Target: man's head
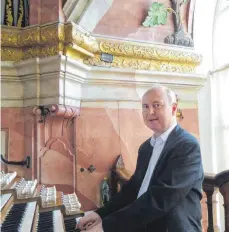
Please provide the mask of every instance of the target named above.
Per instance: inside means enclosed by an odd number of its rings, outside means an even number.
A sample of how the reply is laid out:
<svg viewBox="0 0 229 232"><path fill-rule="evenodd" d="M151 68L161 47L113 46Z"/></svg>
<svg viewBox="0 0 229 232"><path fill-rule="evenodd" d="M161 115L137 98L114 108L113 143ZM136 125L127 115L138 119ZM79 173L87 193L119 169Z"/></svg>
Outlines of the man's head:
<svg viewBox="0 0 229 232"><path fill-rule="evenodd" d="M145 125L150 129L158 136L164 132L175 122L176 118L176 112L177 108L176 97L175 93L170 89L166 87L158 85L159 86L155 86L150 89L143 95L142 100L142 113Z"/></svg>

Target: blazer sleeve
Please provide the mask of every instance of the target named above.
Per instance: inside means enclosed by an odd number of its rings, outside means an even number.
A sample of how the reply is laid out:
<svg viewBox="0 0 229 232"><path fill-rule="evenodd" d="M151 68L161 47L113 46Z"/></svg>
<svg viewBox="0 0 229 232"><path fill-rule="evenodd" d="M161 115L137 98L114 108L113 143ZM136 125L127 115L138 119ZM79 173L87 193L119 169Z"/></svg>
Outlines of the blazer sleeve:
<svg viewBox="0 0 229 232"><path fill-rule="evenodd" d="M138 169L139 163L139 156L141 153L141 149L142 151L143 144L139 147L137 164L134 174L131 177L129 181L123 185L120 191L114 196L113 196L105 207L102 207L94 211L102 218L102 219L115 212L125 207L130 204L136 199L137 195L137 188L138 190L137 182L137 178L139 167Z"/></svg>
<svg viewBox="0 0 229 232"><path fill-rule="evenodd" d="M202 164L199 145L198 143L193 141L184 143L181 145L171 153L167 164L162 174L154 183L150 185L147 192L137 199L131 204L107 217L102 221L104 232L115 232L134 231L138 228L142 228L146 225L162 217L178 204L189 192L196 183L199 178L200 170Z"/></svg>

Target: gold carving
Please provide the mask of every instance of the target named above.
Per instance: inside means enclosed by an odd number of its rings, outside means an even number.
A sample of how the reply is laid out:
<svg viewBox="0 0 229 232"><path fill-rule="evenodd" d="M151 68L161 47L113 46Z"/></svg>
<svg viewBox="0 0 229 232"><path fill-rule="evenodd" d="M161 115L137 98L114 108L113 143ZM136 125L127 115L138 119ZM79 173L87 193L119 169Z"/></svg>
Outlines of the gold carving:
<svg viewBox="0 0 229 232"><path fill-rule="evenodd" d="M23 56L23 54L22 49L12 48L14 47L9 48L11 47L6 48L2 47L1 50L1 60L4 61L17 61L22 60Z"/></svg>
<svg viewBox="0 0 229 232"><path fill-rule="evenodd" d="M172 50L171 48L169 49L154 47L152 47L152 45L145 46L139 45L135 43L131 44L126 42L122 43L118 42L102 42L104 41L100 42L100 49L102 52L112 54L118 56L125 56L130 57L147 59L164 60L168 61L185 62L190 62L194 63L199 64L201 60L201 56L199 54L192 52L187 52Z"/></svg>
<svg viewBox="0 0 229 232"><path fill-rule="evenodd" d="M58 25L59 24L54 24L54 25L43 27L41 27L40 34L40 42L43 44L52 43L54 42L58 42L59 40L58 32L59 34Z"/></svg>
<svg viewBox="0 0 229 232"><path fill-rule="evenodd" d="M94 53L99 52L99 45L97 41L93 38L85 33L81 32L74 24L68 24L65 29L66 40L69 41L71 41L81 47L89 51L90 52Z"/></svg>
<svg viewBox="0 0 229 232"><path fill-rule="evenodd" d="M23 26L22 25L22 21L24 14L23 0L19 0L19 10L18 14L19 14L17 25L19 27Z"/></svg>
<svg viewBox="0 0 229 232"><path fill-rule="evenodd" d="M112 63L107 63L103 61L102 62L100 58L97 54L96 56L92 58L88 58L88 59L84 61L84 63L89 65L96 66L110 67L117 68L127 68L134 69L147 70L151 70L169 72L177 72L181 73L185 72L186 73L194 71L196 65L192 64L184 63L180 63L169 61L153 60L139 59L124 57L119 57L115 56Z"/></svg>
<svg viewBox="0 0 229 232"><path fill-rule="evenodd" d="M12 26L13 24L13 10L12 3L13 5L13 0L6 0L6 25L8 26Z"/></svg>
<svg viewBox="0 0 229 232"><path fill-rule="evenodd" d="M91 39L85 40L86 36L77 31L71 23L64 24L58 23L29 27L25 28L14 28L3 26L1 26L1 38L2 52L1 56L3 61L18 61L32 58L37 57L44 57L61 54L62 55L67 55L72 54L76 57L80 57L80 60L86 59L88 57L92 57L95 55L89 51L94 50L95 45L90 41L94 41ZM83 40L76 40L74 36L76 34ZM92 46L92 49L89 47ZM72 32L74 29L74 33Z"/></svg>
<svg viewBox="0 0 229 232"><path fill-rule="evenodd" d="M22 47L22 46L37 45L38 40L39 41L38 37L39 39L39 34L40 28L28 28L30 29L24 30L22 28L21 33L19 31L17 41L18 42L17 46Z"/></svg>

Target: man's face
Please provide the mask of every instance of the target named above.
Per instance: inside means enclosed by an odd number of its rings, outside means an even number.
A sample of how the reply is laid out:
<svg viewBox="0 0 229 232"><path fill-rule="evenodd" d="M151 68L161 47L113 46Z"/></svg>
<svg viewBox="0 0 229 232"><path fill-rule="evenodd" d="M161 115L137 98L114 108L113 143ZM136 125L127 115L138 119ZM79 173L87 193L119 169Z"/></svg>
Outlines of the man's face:
<svg viewBox="0 0 229 232"><path fill-rule="evenodd" d="M142 103L142 112L145 125L150 129L157 135L159 135L166 131L172 124L173 120L176 110L177 107L175 103L171 104L166 93L163 89L155 89L150 91L143 96Z"/></svg>

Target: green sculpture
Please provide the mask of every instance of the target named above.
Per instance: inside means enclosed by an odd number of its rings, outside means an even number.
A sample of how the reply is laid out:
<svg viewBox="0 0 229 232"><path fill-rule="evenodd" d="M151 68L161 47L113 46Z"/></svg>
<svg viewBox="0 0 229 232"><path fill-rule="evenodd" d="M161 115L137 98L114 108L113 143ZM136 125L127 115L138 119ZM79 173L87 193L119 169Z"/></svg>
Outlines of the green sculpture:
<svg viewBox="0 0 229 232"><path fill-rule="evenodd" d="M179 45L184 46L193 47L193 41L189 34L184 31L183 25L181 20L180 11L181 6L188 3L189 0L170 0L172 8L165 7L162 3L154 2L152 4L149 10L148 15L143 23L143 26L148 27L153 27L153 26L166 24L167 20L168 13L173 13L174 19L174 24L175 32L171 35L167 36L164 40L165 43Z"/></svg>
<svg viewBox="0 0 229 232"><path fill-rule="evenodd" d="M173 12L173 9L171 8L166 8L163 3L153 2L148 12L148 15L143 23L143 26L148 27L152 27L158 25L164 25L168 22L167 21L168 12Z"/></svg>

